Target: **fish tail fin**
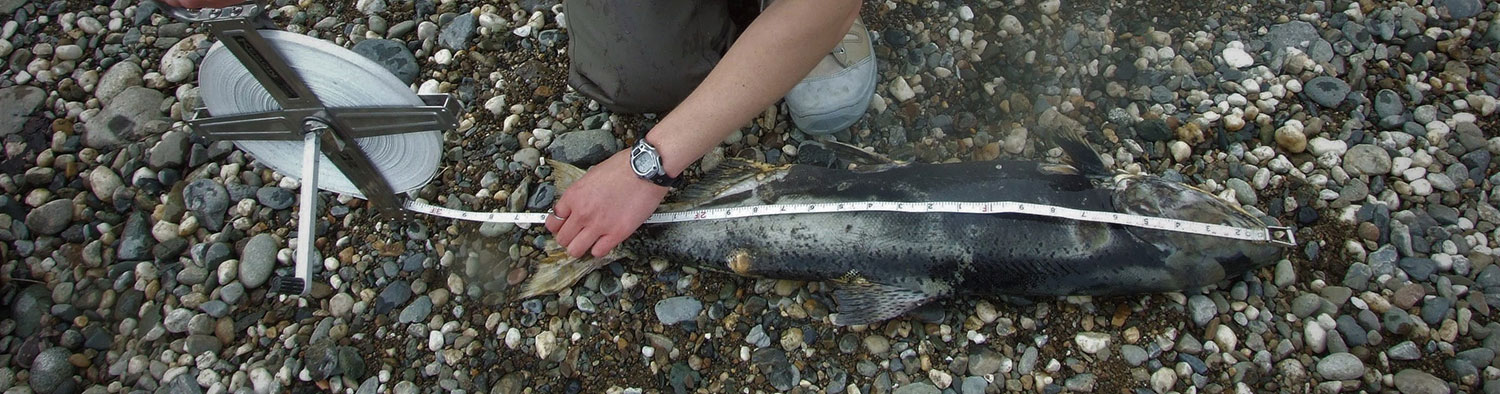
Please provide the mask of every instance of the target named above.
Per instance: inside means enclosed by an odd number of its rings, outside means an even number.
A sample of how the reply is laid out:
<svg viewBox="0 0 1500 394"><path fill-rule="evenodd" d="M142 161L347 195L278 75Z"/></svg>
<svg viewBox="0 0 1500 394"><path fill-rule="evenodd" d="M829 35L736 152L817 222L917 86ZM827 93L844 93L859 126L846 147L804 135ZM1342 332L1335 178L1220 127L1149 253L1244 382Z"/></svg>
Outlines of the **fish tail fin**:
<svg viewBox="0 0 1500 394"><path fill-rule="evenodd" d="M570 164L559 161L548 159L547 163L553 168L552 172L553 184L557 189L559 194L564 191L574 182L583 177L585 170Z"/></svg>
<svg viewBox="0 0 1500 394"><path fill-rule="evenodd" d="M872 324L898 317L930 301L936 297L919 290L871 282L861 279L835 281L834 299L837 304L837 314L833 315L833 323L842 326Z"/></svg>
<svg viewBox="0 0 1500 394"><path fill-rule="evenodd" d="M597 269L627 256L618 252L612 252L602 257L592 257L574 258L561 251L554 251L536 264L535 272L530 275L523 284L519 299L525 299L547 294L553 294L572 286L583 277Z"/></svg>

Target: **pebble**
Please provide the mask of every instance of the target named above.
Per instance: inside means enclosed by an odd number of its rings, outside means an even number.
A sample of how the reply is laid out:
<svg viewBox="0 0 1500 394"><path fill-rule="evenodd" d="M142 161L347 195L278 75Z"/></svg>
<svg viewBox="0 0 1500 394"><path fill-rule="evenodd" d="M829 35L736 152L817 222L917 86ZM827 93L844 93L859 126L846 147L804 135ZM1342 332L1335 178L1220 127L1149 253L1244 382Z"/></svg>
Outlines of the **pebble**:
<svg viewBox="0 0 1500 394"><path fill-rule="evenodd" d="M1075 342L1083 352L1090 354L1095 354L1103 350L1109 346L1110 340L1110 334L1090 332L1083 332L1075 335Z"/></svg>
<svg viewBox="0 0 1500 394"><path fill-rule="evenodd" d="M46 235L55 235L62 232L72 221L74 208L71 200L54 200L32 210L26 215L25 224L32 231Z"/></svg>
<svg viewBox="0 0 1500 394"><path fill-rule="evenodd" d="M688 321L694 320L702 309L702 303L696 299L686 296L681 296L664 299L656 303L655 308L655 312L658 319L663 325L672 325Z"/></svg>
<svg viewBox="0 0 1500 394"><path fill-rule="evenodd" d="M118 62L103 73L94 89L95 97L107 104L111 102L113 98L130 87L138 87L144 85L143 78L144 72L140 66L133 62Z"/></svg>
<svg viewBox="0 0 1500 394"><path fill-rule="evenodd" d="M276 263L276 255L280 248L280 244L271 234L258 234L250 239L242 251L238 267L238 279L248 289L255 289L266 283L269 279Z"/></svg>
<svg viewBox="0 0 1500 394"><path fill-rule="evenodd" d="M1324 107L1331 108L1336 108L1345 98L1350 92L1350 87L1346 82L1340 79L1327 76L1320 76L1307 81L1304 87L1304 91L1311 100Z"/></svg>
<svg viewBox="0 0 1500 394"><path fill-rule="evenodd" d="M393 74L404 83L409 85L415 83L419 76L420 72L417 60L411 51L404 45L397 41L382 39L370 39L361 41L351 48L354 52L378 64Z"/></svg>
<svg viewBox="0 0 1500 394"><path fill-rule="evenodd" d="M464 14L455 18L443 26L438 41L443 47L454 50L463 50L468 49L470 40L474 34L477 27L477 18L472 14Z"/></svg>
<svg viewBox="0 0 1500 394"><path fill-rule="evenodd" d="M586 168L603 161L621 149L614 135L608 129L594 129L562 133L556 136L554 140L547 148L548 155L556 160L575 165L581 168Z"/></svg>
<svg viewBox="0 0 1500 394"><path fill-rule="evenodd" d="M31 119L30 115L40 107L46 97L46 93L41 89L29 86L14 86L0 89L0 137L6 136L20 132L26 121Z"/></svg>
<svg viewBox="0 0 1500 394"><path fill-rule="evenodd" d="M218 231L223 228L225 221L224 217L231 202L227 191L223 185L208 179L200 179L188 184L183 191L183 198L186 208L193 213L200 223L206 228L213 231Z"/></svg>
<svg viewBox="0 0 1500 394"><path fill-rule="evenodd" d="M1427 372L1415 369L1404 369L1396 374L1394 380L1397 390L1404 394L1445 394L1450 393L1450 389L1447 383Z"/></svg>
<svg viewBox="0 0 1500 394"><path fill-rule="evenodd" d="M1236 69L1240 69L1254 65L1254 60L1249 53L1238 47L1231 46L1225 48L1222 53L1222 57L1227 65Z"/></svg>
<svg viewBox="0 0 1500 394"><path fill-rule="evenodd" d="M71 387L75 369L68 359L73 353L62 347L50 347L37 354L31 361L30 377L29 384L40 392L49 392L67 382Z"/></svg>
<svg viewBox="0 0 1500 394"><path fill-rule="evenodd" d="M1318 374L1326 379L1335 380L1352 380L1357 379L1364 375L1366 367L1360 359L1352 354L1339 352L1326 356L1317 363L1316 370Z"/></svg>
<svg viewBox="0 0 1500 394"><path fill-rule="evenodd" d="M432 311L433 303L429 296L423 295L414 300L401 311L398 317L398 322L403 323L413 323L425 321Z"/></svg>
<svg viewBox="0 0 1500 394"><path fill-rule="evenodd" d="M1348 149L1343 156L1343 168L1353 176L1372 175L1370 176L1388 174L1392 167L1392 159L1387 151L1375 145L1367 144L1358 144Z"/></svg>

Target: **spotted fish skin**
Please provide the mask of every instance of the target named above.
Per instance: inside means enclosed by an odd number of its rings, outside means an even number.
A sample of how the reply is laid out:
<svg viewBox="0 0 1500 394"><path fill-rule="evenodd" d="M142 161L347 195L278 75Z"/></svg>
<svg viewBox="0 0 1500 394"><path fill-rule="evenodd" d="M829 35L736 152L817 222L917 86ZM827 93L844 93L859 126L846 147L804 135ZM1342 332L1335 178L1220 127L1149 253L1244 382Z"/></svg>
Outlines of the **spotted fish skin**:
<svg viewBox="0 0 1500 394"><path fill-rule="evenodd" d="M628 245L643 254L759 277L834 282L844 325L886 320L932 299L957 294L1042 296L1069 295L1113 295L1177 291L1212 284L1274 262L1282 248L1268 244L1116 225L1016 214L845 212L755 217L644 225ZM759 167L700 186L698 200L678 204L677 208L705 209L770 204L882 201L1009 201L1041 204L1085 210L1139 214L1255 228L1263 225L1261 221L1205 192L1157 177L1135 176L1102 179L1081 175L1067 167L1021 160L892 166L874 171L846 171L807 166Z"/></svg>

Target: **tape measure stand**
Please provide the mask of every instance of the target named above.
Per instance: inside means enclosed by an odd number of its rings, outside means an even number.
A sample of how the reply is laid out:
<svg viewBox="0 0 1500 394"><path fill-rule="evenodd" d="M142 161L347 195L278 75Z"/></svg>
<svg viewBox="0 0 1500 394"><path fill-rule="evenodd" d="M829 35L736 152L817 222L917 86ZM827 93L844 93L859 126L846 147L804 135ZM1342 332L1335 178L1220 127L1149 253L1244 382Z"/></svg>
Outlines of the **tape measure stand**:
<svg viewBox="0 0 1500 394"><path fill-rule="evenodd" d="M174 19L203 23L215 38L228 49L280 106L280 110L215 117L205 108L197 108L190 112L186 120L196 134L210 141L244 141L299 140L304 142L296 266L293 278L279 277L273 279L271 289L279 293L305 295L310 292L313 269L320 260L314 244L318 186L317 171L321 156L326 156L358 189L372 204L378 215L401 219L410 217L400 198L355 139L361 138L456 128L462 105L448 94L419 95L424 105L412 107L327 108L285 59L257 30L274 29L262 5L251 2L224 8L189 10L160 4Z"/></svg>

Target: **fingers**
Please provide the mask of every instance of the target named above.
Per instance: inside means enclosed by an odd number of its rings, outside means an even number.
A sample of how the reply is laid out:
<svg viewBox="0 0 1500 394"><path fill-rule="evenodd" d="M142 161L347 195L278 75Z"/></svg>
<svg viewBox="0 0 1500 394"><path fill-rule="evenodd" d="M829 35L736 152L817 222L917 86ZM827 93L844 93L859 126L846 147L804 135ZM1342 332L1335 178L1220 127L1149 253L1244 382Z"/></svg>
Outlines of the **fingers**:
<svg viewBox="0 0 1500 394"><path fill-rule="evenodd" d="M549 232L556 234L561 229L563 224L572 212L571 208L566 203L566 199L562 200L559 200L554 207L552 214L548 216L547 220L545 221L544 226Z"/></svg>
<svg viewBox="0 0 1500 394"><path fill-rule="evenodd" d="M577 237L571 240L567 245L567 251L569 255L576 258L582 257L589 252L599 237L597 228L586 228L579 233Z"/></svg>
<svg viewBox="0 0 1500 394"><path fill-rule="evenodd" d="M606 234L600 237L593 245L591 252L591 256L600 257L607 255L612 249L623 241L626 237L616 234Z"/></svg>

